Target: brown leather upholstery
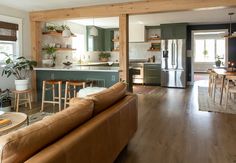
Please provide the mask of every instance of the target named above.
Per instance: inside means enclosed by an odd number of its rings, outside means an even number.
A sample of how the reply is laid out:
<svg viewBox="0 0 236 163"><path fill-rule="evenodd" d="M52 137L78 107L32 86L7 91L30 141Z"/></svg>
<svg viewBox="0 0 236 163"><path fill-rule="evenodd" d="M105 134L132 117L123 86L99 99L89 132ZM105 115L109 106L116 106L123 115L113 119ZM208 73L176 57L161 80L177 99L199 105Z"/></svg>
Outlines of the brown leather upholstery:
<svg viewBox="0 0 236 163"><path fill-rule="evenodd" d="M1 151L0 155L1 159L4 163L10 163L23 162L33 155L52 143L56 141L65 135L69 132L85 122L92 117L93 107L93 102L88 100L80 100L77 106L72 106L69 108L50 117L26 127L21 129L17 131L1 137L0 142Z"/></svg>
<svg viewBox="0 0 236 163"><path fill-rule="evenodd" d="M76 99L74 104L65 110L52 116L46 118L41 121L0 138L0 162L9 163L27 162L28 163L108 163L112 163L121 151L128 143L137 129L137 97L132 94L123 94L125 91L123 84L118 84L111 88L111 92L105 93L103 97L108 99L108 95L117 95L117 97L109 97L109 100L105 100L98 94L96 94L97 109L100 110L98 106L102 107L104 111L92 118L91 117L95 106L93 101L86 99ZM101 105L98 100L102 100L109 103L109 107L105 108L108 104Z"/></svg>
<svg viewBox="0 0 236 163"><path fill-rule="evenodd" d="M108 109L91 119L86 123L74 130L64 137L58 141L39 152L27 161L27 163L37 163L41 162L46 163L112 163L116 158L121 151L128 143L134 134L137 128L137 109L136 98L133 94L132 96L127 96L118 102Z"/></svg>
<svg viewBox="0 0 236 163"><path fill-rule="evenodd" d="M90 95L84 98L89 99L94 101L94 110L93 114L94 116L98 114L103 111L116 102L124 97L127 89L126 86L126 84L122 82L118 82L118 83L114 85L108 89L105 90L95 94Z"/></svg>

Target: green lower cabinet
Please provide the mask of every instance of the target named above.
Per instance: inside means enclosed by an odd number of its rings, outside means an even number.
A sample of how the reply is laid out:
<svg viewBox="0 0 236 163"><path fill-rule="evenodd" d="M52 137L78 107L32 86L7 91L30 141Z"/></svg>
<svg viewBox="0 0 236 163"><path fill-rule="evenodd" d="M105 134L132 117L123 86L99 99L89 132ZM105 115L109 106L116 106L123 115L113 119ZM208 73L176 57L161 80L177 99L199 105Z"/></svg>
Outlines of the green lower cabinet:
<svg viewBox="0 0 236 163"><path fill-rule="evenodd" d="M144 84L156 85L160 85L161 83L161 64L145 64L144 67Z"/></svg>

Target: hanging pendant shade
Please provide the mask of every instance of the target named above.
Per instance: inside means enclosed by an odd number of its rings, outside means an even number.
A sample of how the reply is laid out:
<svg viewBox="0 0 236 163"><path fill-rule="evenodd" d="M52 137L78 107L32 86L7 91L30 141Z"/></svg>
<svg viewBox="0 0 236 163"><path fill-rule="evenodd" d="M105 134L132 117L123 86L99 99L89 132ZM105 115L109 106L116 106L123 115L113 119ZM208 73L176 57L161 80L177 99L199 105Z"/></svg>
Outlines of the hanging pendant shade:
<svg viewBox="0 0 236 163"><path fill-rule="evenodd" d="M229 31L228 35L224 36L224 37L228 38L232 38L236 37L236 33L234 32L232 32L232 16L235 14L233 13L228 13L228 14L230 18L230 22L229 26L230 24Z"/></svg>
<svg viewBox="0 0 236 163"><path fill-rule="evenodd" d="M98 31L96 27L94 26L91 27L89 33L90 31L90 36L98 36Z"/></svg>
<svg viewBox="0 0 236 163"><path fill-rule="evenodd" d="M93 19L93 25L90 29L89 32L90 36L98 36L98 31L96 27L95 28L94 17Z"/></svg>

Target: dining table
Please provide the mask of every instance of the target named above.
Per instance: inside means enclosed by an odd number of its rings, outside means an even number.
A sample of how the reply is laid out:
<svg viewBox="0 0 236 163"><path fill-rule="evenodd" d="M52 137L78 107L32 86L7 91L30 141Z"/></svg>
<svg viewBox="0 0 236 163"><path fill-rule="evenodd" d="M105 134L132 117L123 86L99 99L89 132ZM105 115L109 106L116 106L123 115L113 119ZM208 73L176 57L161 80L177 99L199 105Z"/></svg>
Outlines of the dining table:
<svg viewBox="0 0 236 163"><path fill-rule="evenodd" d="M221 85L220 100L220 105L222 105L223 93L225 82L226 75L227 76L236 76L236 71L230 71L227 69L222 69L217 68L213 69L213 70L217 75L221 77L222 80Z"/></svg>

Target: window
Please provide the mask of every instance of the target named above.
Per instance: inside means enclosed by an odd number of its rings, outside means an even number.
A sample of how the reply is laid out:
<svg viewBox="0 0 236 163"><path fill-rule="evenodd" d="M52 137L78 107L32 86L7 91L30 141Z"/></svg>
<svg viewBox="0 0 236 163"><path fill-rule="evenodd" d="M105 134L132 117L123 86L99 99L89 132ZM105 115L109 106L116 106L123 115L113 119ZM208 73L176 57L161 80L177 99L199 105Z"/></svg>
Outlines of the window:
<svg viewBox="0 0 236 163"><path fill-rule="evenodd" d="M195 62L215 62L217 56L221 56L220 57L223 62L225 58L225 48L226 44L224 39L214 39L211 38L207 39L195 39L195 47L194 51L195 57Z"/></svg>
<svg viewBox="0 0 236 163"><path fill-rule="evenodd" d="M12 59L13 59L16 57L12 54L16 54L16 42L12 41L1 41L0 39L0 52L3 52L9 54ZM6 58L6 56L4 54L0 53L0 63L4 63Z"/></svg>

